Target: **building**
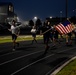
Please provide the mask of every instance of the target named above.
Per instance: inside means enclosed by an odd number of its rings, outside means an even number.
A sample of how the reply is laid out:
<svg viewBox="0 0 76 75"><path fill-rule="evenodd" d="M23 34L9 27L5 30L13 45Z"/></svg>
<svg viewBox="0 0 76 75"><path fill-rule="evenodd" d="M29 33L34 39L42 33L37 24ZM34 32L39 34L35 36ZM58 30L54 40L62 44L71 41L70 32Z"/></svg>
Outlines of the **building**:
<svg viewBox="0 0 76 75"><path fill-rule="evenodd" d="M14 18L17 22L17 14L14 13L14 7L12 3L10 2L0 2L0 35L4 35L11 34L11 32L9 32L7 28L10 28L9 22L11 22Z"/></svg>
<svg viewBox="0 0 76 75"><path fill-rule="evenodd" d="M17 16L14 12L14 7L12 3L10 2L0 2L0 23L5 23L12 20L15 16L16 15Z"/></svg>

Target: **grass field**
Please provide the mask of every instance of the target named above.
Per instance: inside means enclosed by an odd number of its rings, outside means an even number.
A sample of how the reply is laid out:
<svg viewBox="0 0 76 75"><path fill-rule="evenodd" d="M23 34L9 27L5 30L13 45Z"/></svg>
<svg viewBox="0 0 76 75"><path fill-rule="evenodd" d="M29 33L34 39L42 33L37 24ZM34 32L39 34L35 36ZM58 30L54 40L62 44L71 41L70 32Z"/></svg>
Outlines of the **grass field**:
<svg viewBox="0 0 76 75"><path fill-rule="evenodd" d="M12 42L11 36L0 36L0 43ZM26 35L24 36L20 35L17 40L18 41L23 41L32 40L32 36L30 35ZM41 35L37 35L36 39L39 40L37 39L42 39L43 36ZM65 35L63 35L63 38L65 38ZM62 38L60 36L59 34L59 38ZM75 35L71 36L74 37L74 36Z"/></svg>
<svg viewBox="0 0 76 75"><path fill-rule="evenodd" d="M12 42L12 40L11 36L0 36L0 43L3 43ZM29 36L19 36L17 39L17 41L25 41L32 40L32 36L31 35ZM37 35L36 39L39 40L37 39L42 39L42 36Z"/></svg>
<svg viewBox="0 0 76 75"><path fill-rule="evenodd" d="M60 71L55 75L76 75L76 59L73 60L68 64Z"/></svg>

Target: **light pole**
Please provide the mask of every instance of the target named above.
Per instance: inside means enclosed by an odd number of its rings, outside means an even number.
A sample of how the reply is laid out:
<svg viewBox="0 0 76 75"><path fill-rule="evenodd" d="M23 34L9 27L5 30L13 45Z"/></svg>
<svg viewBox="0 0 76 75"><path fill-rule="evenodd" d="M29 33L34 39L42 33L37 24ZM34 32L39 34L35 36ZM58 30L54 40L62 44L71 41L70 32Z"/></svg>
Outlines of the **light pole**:
<svg viewBox="0 0 76 75"><path fill-rule="evenodd" d="M52 19L52 16L50 16L50 19Z"/></svg>
<svg viewBox="0 0 76 75"><path fill-rule="evenodd" d="M68 0L66 0L66 9L65 7L66 15L66 20L67 18L67 13L69 12L67 12Z"/></svg>
<svg viewBox="0 0 76 75"><path fill-rule="evenodd" d="M33 19L35 25L35 21L36 22L38 18L35 16Z"/></svg>
<svg viewBox="0 0 76 75"><path fill-rule="evenodd" d="M62 11L60 11L60 22L62 22Z"/></svg>
<svg viewBox="0 0 76 75"><path fill-rule="evenodd" d="M74 9L73 12L74 15L72 16L76 16L76 9Z"/></svg>

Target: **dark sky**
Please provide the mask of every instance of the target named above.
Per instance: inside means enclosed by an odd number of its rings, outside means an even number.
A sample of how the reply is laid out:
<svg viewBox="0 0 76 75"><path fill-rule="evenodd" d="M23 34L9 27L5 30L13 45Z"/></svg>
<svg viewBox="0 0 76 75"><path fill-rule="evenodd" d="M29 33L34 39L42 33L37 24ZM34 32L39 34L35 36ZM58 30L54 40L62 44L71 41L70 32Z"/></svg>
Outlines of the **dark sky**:
<svg viewBox="0 0 76 75"><path fill-rule="evenodd" d="M53 16L54 17L60 17L60 11L62 11L62 15L64 18L65 14L65 5L66 1L65 3L66 0L0 0L0 2L12 2L13 3L15 12L21 19L26 20L31 19L35 16L40 17L38 18L45 19L47 17ZM73 10L76 9L76 0L68 0L68 15L69 17L74 15L74 14Z"/></svg>

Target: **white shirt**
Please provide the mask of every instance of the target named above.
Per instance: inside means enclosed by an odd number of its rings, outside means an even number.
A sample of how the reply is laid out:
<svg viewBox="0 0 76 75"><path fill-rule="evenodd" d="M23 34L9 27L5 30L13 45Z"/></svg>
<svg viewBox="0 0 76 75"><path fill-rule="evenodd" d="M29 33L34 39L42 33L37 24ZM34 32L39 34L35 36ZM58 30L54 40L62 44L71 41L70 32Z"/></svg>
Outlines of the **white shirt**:
<svg viewBox="0 0 76 75"><path fill-rule="evenodd" d="M36 29L31 29L31 33L36 33Z"/></svg>
<svg viewBox="0 0 76 75"><path fill-rule="evenodd" d="M11 25L11 30L12 34L15 34L16 30L15 26Z"/></svg>

